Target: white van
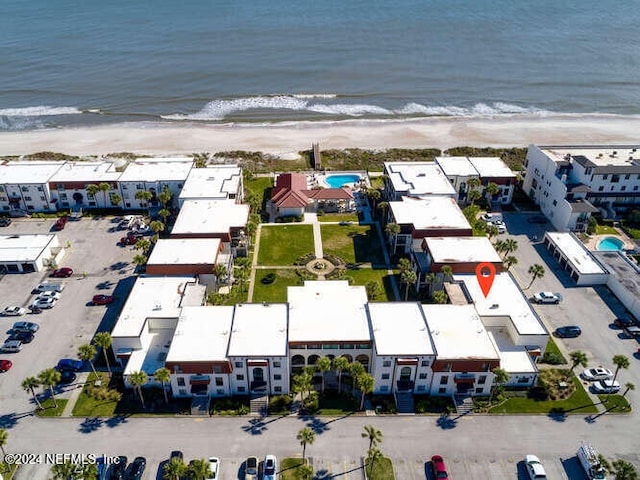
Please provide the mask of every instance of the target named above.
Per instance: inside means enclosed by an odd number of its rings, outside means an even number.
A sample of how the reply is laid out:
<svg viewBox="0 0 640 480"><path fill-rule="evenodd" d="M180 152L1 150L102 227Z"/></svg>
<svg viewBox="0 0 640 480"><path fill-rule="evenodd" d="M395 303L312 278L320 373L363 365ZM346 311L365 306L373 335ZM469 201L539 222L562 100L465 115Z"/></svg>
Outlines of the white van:
<svg viewBox="0 0 640 480"><path fill-rule="evenodd" d="M587 443L583 443L577 451L577 456L587 476L591 480L607 480L606 471L601 463L597 452L591 444Z"/></svg>
<svg viewBox="0 0 640 480"><path fill-rule="evenodd" d="M56 292L62 292L64 289L65 285L64 283L54 282L45 282L36 286L34 290L41 292L51 291Z"/></svg>

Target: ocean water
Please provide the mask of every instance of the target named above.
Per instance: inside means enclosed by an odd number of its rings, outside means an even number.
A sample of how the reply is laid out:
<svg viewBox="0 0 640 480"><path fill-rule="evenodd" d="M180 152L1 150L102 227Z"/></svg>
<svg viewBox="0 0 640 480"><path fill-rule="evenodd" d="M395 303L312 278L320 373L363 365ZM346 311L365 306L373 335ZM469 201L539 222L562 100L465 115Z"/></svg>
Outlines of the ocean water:
<svg viewBox="0 0 640 480"><path fill-rule="evenodd" d="M608 0L588 2L540 0L536 2L459 0L336 1L258 0L109 1L81 0L1 0L0 15L0 131L135 121L186 122L275 122L367 118L394 119L433 116L458 116L592 114L640 115L640 10L637 3Z"/></svg>

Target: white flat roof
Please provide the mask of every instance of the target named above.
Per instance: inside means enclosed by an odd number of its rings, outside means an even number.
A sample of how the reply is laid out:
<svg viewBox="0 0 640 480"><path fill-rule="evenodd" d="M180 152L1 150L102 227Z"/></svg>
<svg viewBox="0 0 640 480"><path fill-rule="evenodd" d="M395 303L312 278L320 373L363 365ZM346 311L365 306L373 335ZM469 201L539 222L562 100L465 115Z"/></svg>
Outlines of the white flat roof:
<svg viewBox="0 0 640 480"><path fill-rule="evenodd" d="M223 165L204 168L192 168L184 184L180 194L180 199L189 198L211 198L226 199L231 194L235 194L238 190L242 173L241 168L235 165Z"/></svg>
<svg viewBox="0 0 640 480"><path fill-rule="evenodd" d="M525 346L514 345L508 337L509 336L494 329L489 329L489 334L496 345L497 350L500 358L500 367L512 374L519 373L537 373L537 368L533 362L531 356Z"/></svg>
<svg viewBox="0 0 640 480"><path fill-rule="evenodd" d="M412 224L416 230L431 229L471 229L469 223L453 198L433 196L424 198L402 197L401 201L393 202L388 202L395 218L397 224Z"/></svg>
<svg viewBox="0 0 640 480"><path fill-rule="evenodd" d="M489 293L486 299L482 292L475 274L454 274L454 280L464 282L479 315L483 317L509 316L520 335L543 335L547 333L544 327L518 286L508 273L497 273Z"/></svg>
<svg viewBox="0 0 640 480"><path fill-rule="evenodd" d="M482 178L486 178L507 177L514 178L516 177L515 173L511 170L503 160L498 157L468 157L469 161L474 167Z"/></svg>
<svg viewBox="0 0 640 480"><path fill-rule="evenodd" d="M455 157L436 157L435 160L447 176L454 176L477 177L479 176L479 174L467 157L457 156Z"/></svg>
<svg viewBox="0 0 640 480"><path fill-rule="evenodd" d="M220 240L216 238L190 238L186 239L161 239L157 241L147 262L148 265L187 265L214 264L220 248Z"/></svg>
<svg viewBox="0 0 640 480"><path fill-rule="evenodd" d="M287 355L287 304L264 304L237 304L235 308L231 338L228 351L228 357L274 357Z"/></svg>
<svg viewBox="0 0 640 480"><path fill-rule="evenodd" d="M580 274L602 274L606 272L593 256L576 236L570 233L552 232L545 233L556 246L571 263L574 268Z"/></svg>
<svg viewBox="0 0 640 480"><path fill-rule="evenodd" d="M181 312L166 361L171 362L225 361L227 357L227 351L230 337L234 311L234 306L198 306L196 307L184 307Z"/></svg>
<svg viewBox="0 0 640 480"><path fill-rule="evenodd" d="M482 262L501 263L502 259L496 251L493 245L487 237L427 237L425 241L434 263L459 263Z"/></svg>
<svg viewBox="0 0 640 480"><path fill-rule="evenodd" d="M289 306L289 342L321 342L342 341L346 342L371 341L371 336L366 308L367 300L366 289L362 286L350 286L348 281L305 281L303 286L291 286L287 288L287 295Z"/></svg>
<svg viewBox="0 0 640 480"><path fill-rule="evenodd" d="M42 253L45 248L56 238L56 234L18 234L16 235L0 235L0 262L22 262L35 261Z"/></svg>
<svg viewBox="0 0 640 480"><path fill-rule="evenodd" d="M499 355L492 340L472 305L431 305L423 304L422 308L427 321L428 328L435 347L437 359L498 359Z"/></svg>
<svg viewBox="0 0 640 480"><path fill-rule="evenodd" d="M46 184L52 176L64 165L64 162L58 161L9 161L0 163L0 184Z"/></svg>
<svg viewBox="0 0 640 480"><path fill-rule="evenodd" d="M97 184L101 182L113 182L118 180L123 172L116 172L114 163L110 162L65 162L63 166L48 180L53 183L58 182L87 182Z"/></svg>
<svg viewBox="0 0 640 480"><path fill-rule="evenodd" d="M572 147L547 147L541 148L541 151L548 155L552 159L556 161L564 161L567 154L573 157L582 156L594 164L601 167L612 166L632 167L637 166L640 161L640 150L635 146L595 146L591 147L583 146L574 148Z"/></svg>
<svg viewBox="0 0 640 480"><path fill-rule="evenodd" d="M144 181L148 182L161 181L173 181L186 180L193 165L193 158L181 157L183 158L152 158L136 159L135 162L129 163L119 179L121 182Z"/></svg>
<svg viewBox="0 0 640 480"><path fill-rule="evenodd" d="M147 318L178 318L181 310L180 306L185 287L188 282L195 282L195 278L190 276L140 276L136 281L122 310L112 333L112 337L139 337Z"/></svg>
<svg viewBox="0 0 640 480"><path fill-rule="evenodd" d="M236 204L235 201L231 200L188 200L183 203L171 233L174 235L181 234L195 234L228 233L231 228L243 228L247 223L250 209L249 205L240 204Z"/></svg>
<svg viewBox="0 0 640 480"><path fill-rule="evenodd" d="M431 355L435 353L431 338L419 303L407 302L397 302L393 303L369 303L368 307L376 350L376 354L380 356L389 355Z"/></svg>
<svg viewBox="0 0 640 480"><path fill-rule="evenodd" d="M440 167L434 162L384 162L385 168L396 192L405 192L409 195L413 196L424 195L445 195L456 196L456 192L453 186Z"/></svg>

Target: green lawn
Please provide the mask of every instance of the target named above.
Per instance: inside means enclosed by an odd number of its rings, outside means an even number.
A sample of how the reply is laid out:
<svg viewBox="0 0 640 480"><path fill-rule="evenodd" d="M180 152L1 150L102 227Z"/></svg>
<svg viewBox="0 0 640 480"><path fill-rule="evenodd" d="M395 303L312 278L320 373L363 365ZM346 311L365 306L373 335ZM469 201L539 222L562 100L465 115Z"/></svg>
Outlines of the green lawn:
<svg viewBox="0 0 640 480"><path fill-rule="evenodd" d="M325 415L340 416L358 411L359 409L359 401L352 396L347 394L339 395L335 392L331 393L327 392L325 395L321 395L319 399L319 408L316 414L319 415Z"/></svg>
<svg viewBox="0 0 640 480"><path fill-rule="evenodd" d="M61 415L68 401L67 399L56 399L58 407L57 410L54 406L53 398L48 398L45 400L40 402L44 409L37 412L37 415L41 417L55 417Z"/></svg>
<svg viewBox="0 0 640 480"><path fill-rule="evenodd" d="M603 404L604 409L611 409L611 412L615 413L618 412L631 413L631 407L626 398L621 395L615 394L602 394L597 396Z"/></svg>
<svg viewBox="0 0 640 480"><path fill-rule="evenodd" d="M365 286L370 281L377 281L383 289L383 293L376 299L374 301L384 302L395 301L391 284L391 278L386 269L359 268L357 269L350 269L346 271L345 278L350 280L350 284Z"/></svg>
<svg viewBox="0 0 640 480"><path fill-rule="evenodd" d="M507 414L536 413L596 413L597 409L582 386L578 378L573 377L573 381L576 388L575 392L568 398L564 400L542 400L520 396L510 398L503 403L490 409L488 413L509 413Z"/></svg>
<svg viewBox="0 0 640 480"><path fill-rule="evenodd" d="M319 222L351 222L358 223L359 221L357 213L344 214L333 213L329 214L325 214L317 217Z"/></svg>
<svg viewBox="0 0 640 480"><path fill-rule="evenodd" d="M283 225L281 226L263 226L261 230L259 250L258 264L266 266L282 266L293 265L294 261L300 257L314 252L313 230L311 225Z"/></svg>
<svg viewBox="0 0 640 480"><path fill-rule="evenodd" d="M253 296L252 302L257 303L261 302L276 303L287 302L287 286L302 285L300 278L296 273L294 269L260 269L256 271ZM274 282L266 285L262 280L271 273L275 274L276 278Z"/></svg>
<svg viewBox="0 0 640 480"><path fill-rule="evenodd" d="M257 198L259 206L264 207L265 197L270 191L273 186L273 179L270 177L254 177L253 179L244 181L246 196L254 195Z"/></svg>
<svg viewBox="0 0 640 480"><path fill-rule="evenodd" d="M373 263L380 264L384 262L384 259L378 235L374 226L368 225L321 225L321 231L324 253L337 256L341 258L347 263L355 264L360 263Z"/></svg>
<svg viewBox="0 0 640 480"><path fill-rule="evenodd" d="M550 335L549 338L546 349L541 362L548 363L553 363L546 360L552 360L557 363L552 364L567 364L566 360L557 346L553 338Z"/></svg>
<svg viewBox="0 0 640 480"><path fill-rule="evenodd" d="M303 462L302 458L286 458L282 460L280 467L280 480L305 480L303 476L299 473L298 467L302 466Z"/></svg>
<svg viewBox="0 0 640 480"><path fill-rule="evenodd" d="M369 480L395 480L395 477L391 460L385 457L376 461L373 466L373 472L368 464L366 468Z"/></svg>
<svg viewBox="0 0 640 480"><path fill-rule="evenodd" d="M618 231L614 228L610 226L602 225L597 225L596 230L596 234L600 235L605 234L607 234L618 235Z"/></svg>

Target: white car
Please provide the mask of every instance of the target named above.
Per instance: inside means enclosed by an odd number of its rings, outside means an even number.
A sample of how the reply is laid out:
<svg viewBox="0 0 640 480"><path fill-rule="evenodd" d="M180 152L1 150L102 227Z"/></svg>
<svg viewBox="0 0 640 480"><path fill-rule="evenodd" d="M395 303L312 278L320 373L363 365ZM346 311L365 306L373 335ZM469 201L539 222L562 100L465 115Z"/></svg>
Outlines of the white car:
<svg viewBox="0 0 640 480"><path fill-rule="evenodd" d="M60 293L55 291L47 291L40 293L38 296L39 300L41 298L47 299L45 298L50 298L54 300L56 300L60 299Z"/></svg>
<svg viewBox="0 0 640 480"><path fill-rule="evenodd" d="M26 311L24 308L16 306L8 306L2 311L2 315L5 316L20 316L24 315Z"/></svg>
<svg viewBox="0 0 640 480"><path fill-rule="evenodd" d="M613 373L608 369L601 367L595 367L597 368L586 369L582 372L581 376L584 380L591 381L609 380L609 379L613 378Z"/></svg>
<svg viewBox="0 0 640 480"><path fill-rule="evenodd" d="M48 309L52 308L55 304L56 299L50 298L44 298L38 297L31 305L30 307L36 307L42 309Z"/></svg>
<svg viewBox="0 0 640 480"><path fill-rule="evenodd" d="M525 463L527 472L531 480L547 480L546 472L543 465L540 461L538 457L534 455L525 455Z"/></svg>
<svg viewBox="0 0 640 480"><path fill-rule="evenodd" d="M593 383L591 387L595 393L602 394L608 394L617 393L620 389L620 385L618 381L614 381L610 379L608 380L601 380Z"/></svg>
<svg viewBox="0 0 640 480"><path fill-rule="evenodd" d="M558 293L548 292L540 292L533 295L533 302L540 304L557 304L561 301L561 297Z"/></svg>
<svg viewBox="0 0 640 480"><path fill-rule="evenodd" d="M209 465L211 473L212 474L205 479L207 480L217 480L219 477L219 471L220 459L217 457L209 457L208 462L209 460Z"/></svg>
<svg viewBox="0 0 640 480"><path fill-rule="evenodd" d="M264 463L264 467L263 480L277 480L277 459L275 455L266 455Z"/></svg>

